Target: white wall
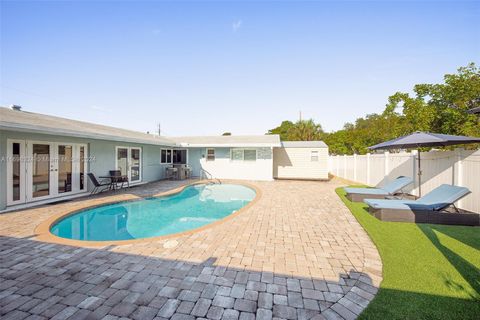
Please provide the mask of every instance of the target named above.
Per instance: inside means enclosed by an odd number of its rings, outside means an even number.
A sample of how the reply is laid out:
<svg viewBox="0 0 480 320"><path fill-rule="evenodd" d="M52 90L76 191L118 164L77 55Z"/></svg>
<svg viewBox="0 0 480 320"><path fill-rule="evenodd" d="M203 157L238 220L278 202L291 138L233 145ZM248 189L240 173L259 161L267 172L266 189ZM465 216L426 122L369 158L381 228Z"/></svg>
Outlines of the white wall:
<svg viewBox="0 0 480 320"><path fill-rule="evenodd" d="M457 149L453 151L433 151L421 153L422 185L422 196L442 184L452 184L469 188L472 193L455 204L462 209L480 213L480 150L475 151L469 150ZM382 154L375 154L344 156L329 156L329 171L334 175L363 184L373 186L380 186L401 175L408 176L415 179L415 184L405 190L418 196L418 181L416 152L411 152L392 153L386 152Z"/></svg>
<svg viewBox="0 0 480 320"><path fill-rule="evenodd" d="M256 180L273 180L273 169L272 148L257 148L257 161L235 161L230 159L230 148L215 148L215 161L206 161L206 149L202 148L202 156L198 160L201 167L202 168L210 173L214 178L223 179Z"/></svg>
<svg viewBox="0 0 480 320"><path fill-rule="evenodd" d="M274 148L273 157L274 158L273 165L274 178L287 179L328 179L328 148L288 148L283 147L279 148ZM311 161L311 151L318 151L318 161Z"/></svg>

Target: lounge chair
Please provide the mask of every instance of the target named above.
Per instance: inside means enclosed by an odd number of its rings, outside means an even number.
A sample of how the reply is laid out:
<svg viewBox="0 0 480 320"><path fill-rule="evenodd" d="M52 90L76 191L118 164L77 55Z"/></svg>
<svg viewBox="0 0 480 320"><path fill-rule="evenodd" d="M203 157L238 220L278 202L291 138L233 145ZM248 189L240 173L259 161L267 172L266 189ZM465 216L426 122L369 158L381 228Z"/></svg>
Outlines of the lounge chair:
<svg viewBox="0 0 480 320"><path fill-rule="evenodd" d="M98 191L100 192L105 191L111 188L112 184L111 181L106 182L106 181L99 182L93 173L89 173L87 174L94 186L94 187L90 194L94 194Z"/></svg>
<svg viewBox="0 0 480 320"><path fill-rule="evenodd" d="M346 195L347 199L354 202L361 202L365 199L384 199L388 196L392 196L399 193L404 193L402 189L413 183L413 179L409 177L403 176L398 177L381 188L344 188L347 194Z"/></svg>
<svg viewBox="0 0 480 320"><path fill-rule="evenodd" d="M457 201L471 193L468 188L445 184L443 184L417 200L395 200L365 199L364 201L369 207L369 212L377 218L383 221L426 223L464 225L476 226L480 225L480 214L474 213L460 213L454 204ZM449 212L445 210L449 207L453 207L455 212Z"/></svg>

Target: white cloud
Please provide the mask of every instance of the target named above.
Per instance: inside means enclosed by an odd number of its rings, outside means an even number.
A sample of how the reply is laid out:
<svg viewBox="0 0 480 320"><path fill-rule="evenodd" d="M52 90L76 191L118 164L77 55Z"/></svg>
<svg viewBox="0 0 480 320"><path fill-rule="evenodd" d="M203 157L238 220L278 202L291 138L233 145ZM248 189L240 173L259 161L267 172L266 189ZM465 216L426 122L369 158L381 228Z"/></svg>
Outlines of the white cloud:
<svg viewBox="0 0 480 320"><path fill-rule="evenodd" d="M237 32L240 28L241 27L243 22L241 21L243 20L236 20L238 21L234 21L232 24L232 28L233 32Z"/></svg>

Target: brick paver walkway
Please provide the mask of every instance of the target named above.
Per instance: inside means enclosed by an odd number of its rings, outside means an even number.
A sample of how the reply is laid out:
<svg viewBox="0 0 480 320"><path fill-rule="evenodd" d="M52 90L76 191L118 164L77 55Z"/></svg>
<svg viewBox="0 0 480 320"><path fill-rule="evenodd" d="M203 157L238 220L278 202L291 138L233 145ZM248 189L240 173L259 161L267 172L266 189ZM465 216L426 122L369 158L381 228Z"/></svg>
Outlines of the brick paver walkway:
<svg viewBox="0 0 480 320"><path fill-rule="evenodd" d="M152 190L164 190L178 186L177 182L162 182L120 193L106 195L0 215L0 318L5 319L115 319L120 318L147 319L192 319L196 318L223 319L343 319L354 319L366 306L373 297L381 280L381 263L377 250L365 232L334 192L339 182L276 181L272 182L254 182L263 192L261 199L246 211L231 219L206 230L180 237L137 244L96 248L75 247L41 242L35 239L34 230L37 225L52 214L104 201L131 197L135 194L147 194Z"/></svg>

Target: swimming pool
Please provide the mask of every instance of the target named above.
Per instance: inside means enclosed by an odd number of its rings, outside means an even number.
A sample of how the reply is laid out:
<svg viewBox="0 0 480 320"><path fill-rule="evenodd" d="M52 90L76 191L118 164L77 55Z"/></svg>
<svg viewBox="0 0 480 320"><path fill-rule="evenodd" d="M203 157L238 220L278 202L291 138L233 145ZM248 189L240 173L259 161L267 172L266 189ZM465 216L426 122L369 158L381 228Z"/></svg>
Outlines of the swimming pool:
<svg viewBox="0 0 480 320"><path fill-rule="evenodd" d="M51 227L50 232L59 237L77 240L100 241L110 241L140 239L173 234L198 228L228 216L243 207L255 198L256 192L252 189L243 185L227 184L202 184L187 187L178 194L162 197L149 198L106 205L84 210L63 218Z"/></svg>

